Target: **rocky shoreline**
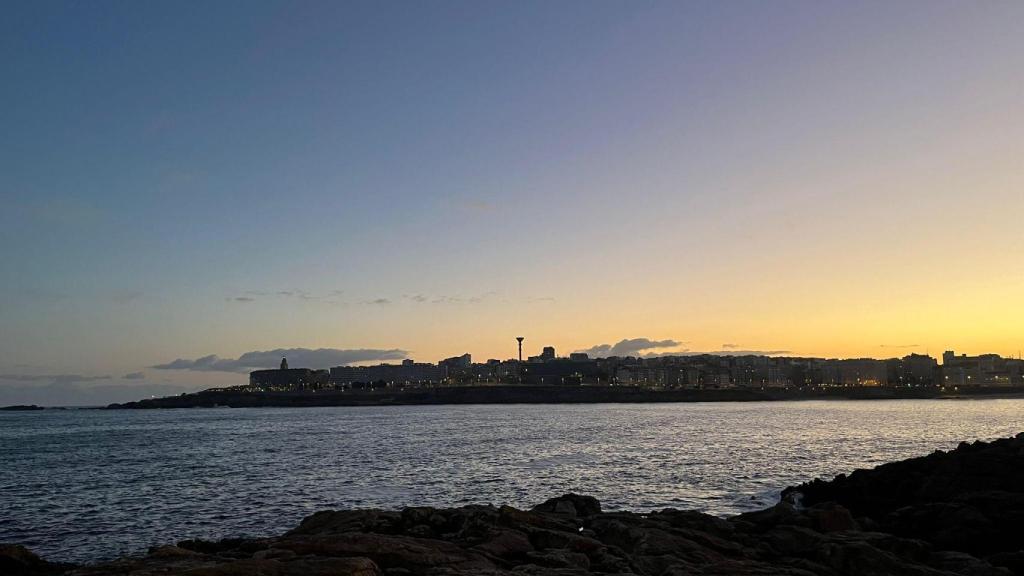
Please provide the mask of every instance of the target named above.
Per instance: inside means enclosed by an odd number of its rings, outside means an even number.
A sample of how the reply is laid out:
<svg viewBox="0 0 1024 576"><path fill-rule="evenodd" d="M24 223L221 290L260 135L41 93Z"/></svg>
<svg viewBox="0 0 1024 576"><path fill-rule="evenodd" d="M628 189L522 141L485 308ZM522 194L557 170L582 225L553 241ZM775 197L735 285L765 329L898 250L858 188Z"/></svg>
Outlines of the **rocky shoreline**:
<svg viewBox="0 0 1024 576"><path fill-rule="evenodd" d="M1024 432L1013 438L959 445L958 449L844 474L831 481L816 480L784 491L780 503L770 508L725 519L691 511L668 509L652 513L604 512L596 499L572 494L554 498L527 511L507 507L471 506L451 509L409 508L399 511L363 510L317 512L288 533L272 538L228 539L215 542L191 540L151 549L146 555L86 566L47 563L18 545L0 545L0 574L15 576L57 575L86 576L185 574L192 576L419 575L536 575L571 576L592 574L853 576L890 575L933 576L956 574L976 576L1024 576Z"/></svg>

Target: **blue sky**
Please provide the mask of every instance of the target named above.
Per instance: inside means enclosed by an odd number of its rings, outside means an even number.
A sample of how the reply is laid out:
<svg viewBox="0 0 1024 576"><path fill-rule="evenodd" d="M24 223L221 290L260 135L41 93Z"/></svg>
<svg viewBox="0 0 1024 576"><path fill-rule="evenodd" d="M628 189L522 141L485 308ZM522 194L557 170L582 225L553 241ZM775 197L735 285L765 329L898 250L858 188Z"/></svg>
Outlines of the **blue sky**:
<svg viewBox="0 0 1024 576"><path fill-rule="evenodd" d="M280 349L394 350L428 361L469 351L478 357L509 357L516 333L567 352L630 338L670 339L695 350L734 346L825 355L882 355L882 345L1016 352L1024 313L1011 296L1023 281L1012 261L1022 253L1020 221L1024 10L1019 3L660 2L266 3L21 2L10 5L0 27L0 200L1 296L0 389L19 399L52 376L82 376L77 386L192 388L239 381L238 373L151 368L174 360Z"/></svg>

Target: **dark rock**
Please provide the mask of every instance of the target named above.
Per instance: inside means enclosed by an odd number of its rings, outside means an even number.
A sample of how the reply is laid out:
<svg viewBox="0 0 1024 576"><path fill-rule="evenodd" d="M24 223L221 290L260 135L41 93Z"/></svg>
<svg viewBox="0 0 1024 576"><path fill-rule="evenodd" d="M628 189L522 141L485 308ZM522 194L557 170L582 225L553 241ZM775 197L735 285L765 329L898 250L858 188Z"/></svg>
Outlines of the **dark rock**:
<svg viewBox="0 0 1024 576"><path fill-rule="evenodd" d="M765 533L764 539L774 552L782 556L800 557L809 555L823 546L826 540L824 535L809 528L790 525L780 525Z"/></svg>
<svg viewBox="0 0 1024 576"><path fill-rule="evenodd" d="M59 574L63 573L68 566L45 561L24 547L19 545L0 543L0 574L7 576L19 576Z"/></svg>
<svg viewBox="0 0 1024 576"><path fill-rule="evenodd" d="M829 541L815 551L815 559L825 565L830 566L836 573L865 576L888 576L896 574L917 575L937 575L937 571L927 567L910 563L903 561L897 556L874 547L864 541L833 542Z"/></svg>
<svg viewBox="0 0 1024 576"><path fill-rule="evenodd" d="M735 525L744 526L751 526L759 530L767 530L779 525L793 525L810 527L812 523L811 519L799 510L795 505L784 500L773 506L764 510L741 514L730 519Z"/></svg>
<svg viewBox="0 0 1024 576"><path fill-rule="evenodd" d="M1013 552L1005 552L992 555L985 558L985 560L994 566L1006 568L1014 574L1024 574L1024 550Z"/></svg>
<svg viewBox="0 0 1024 576"><path fill-rule="evenodd" d="M823 503L806 510L805 513L811 520L811 526L816 530L823 533L852 530L858 530L860 527L851 514L846 508L840 505L832 503Z"/></svg>
<svg viewBox="0 0 1024 576"><path fill-rule="evenodd" d="M343 557L364 556L372 559L383 568L405 568L415 572L437 567L449 566L463 569L490 568L494 565L480 554L460 547L450 542L423 539L405 536L386 535L367 533L345 533L331 536L297 536L284 539L276 543L276 547L292 551L301 556Z"/></svg>
<svg viewBox="0 0 1024 576"><path fill-rule="evenodd" d="M871 470L858 470L847 476L842 475L829 482L818 480L784 491L783 498L793 501L801 500L809 506L832 501L848 509L865 527L928 541L937 548L963 552L976 556L1016 552L1021 548L1017 535L1024 524L1024 433L1015 437L988 442L961 443L957 449L949 452L938 451L926 456L883 465ZM759 519L763 513L754 513L753 521Z"/></svg>
<svg viewBox="0 0 1024 576"><path fill-rule="evenodd" d="M531 511L536 512L561 515L571 517L586 517L601 513L601 507L599 501L593 497L574 494L570 493L559 497L550 499L543 503L534 507Z"/></svg>
<svg viewBox="0 0 1024 576"><path fill-rule="evenodd" d="M495 536L486 542L475 546L472 549L497 558L509 560L525 557L528 553L532 552L534 548L529 539L524 533L518 531L508 530L499 530Z"/></svg>
<svg viewBox="0 0 1024 576"><path fill-rule="evenodd" d="M589 555L599 555L605 547L604 543L599 540L579 535L575 532L565 532L543 529L533 529L528 532L531 543L538 549L561 548Z"/></svg>
<svg viewBox="0 0 1024 576"><path fill-rule="evenodd" d="M400 513L387 511L373 510L352 510L350 511L322 511L305 518L298 527L287 533L289 535L315 535L338 534L349 532L361 532L398 533L402 517Z"/></svg>
<svg viewBox="0 0 1024 576"><path fill-rule="evenodd" d="M949 551L941 551L933 554L930 563L936 568L957 574L972 576L1012 576L1012 572L1004 567L996 567L990 563L961 552Z"/></svg>
<svg viewBox="0 0 1024 576"><path fill-rule="evenodd" d="M543 566L558 568L576 568L584 570L589 570L590 566L590 559L584 554L563 549L550 549L552 550L535 551L527 553L527 556L531 562Z"/></svg>

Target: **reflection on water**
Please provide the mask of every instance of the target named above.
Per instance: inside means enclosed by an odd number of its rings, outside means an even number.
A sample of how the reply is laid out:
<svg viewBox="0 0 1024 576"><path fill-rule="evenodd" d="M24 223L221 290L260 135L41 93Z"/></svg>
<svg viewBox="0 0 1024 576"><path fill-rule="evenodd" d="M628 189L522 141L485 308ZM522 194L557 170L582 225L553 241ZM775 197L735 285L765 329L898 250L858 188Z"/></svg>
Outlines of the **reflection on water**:
<svg viewBox="0 0 1024 576"><path fill-rule="evenodd" d="M1024 400L914 401L729 403L618 405L423 406L417 407L127 411L56 411L0 414L0 542L19 542L52 559L85 561L106 558L185 538L267 534L282 531L317 509L419 505L449 506L470 503L507 503L525 508L565 491L596 495L607 509L691 508L725 516L775 503L779 491L788 485L955 446L960 441L1008 436L1024 430Z"/></svg>

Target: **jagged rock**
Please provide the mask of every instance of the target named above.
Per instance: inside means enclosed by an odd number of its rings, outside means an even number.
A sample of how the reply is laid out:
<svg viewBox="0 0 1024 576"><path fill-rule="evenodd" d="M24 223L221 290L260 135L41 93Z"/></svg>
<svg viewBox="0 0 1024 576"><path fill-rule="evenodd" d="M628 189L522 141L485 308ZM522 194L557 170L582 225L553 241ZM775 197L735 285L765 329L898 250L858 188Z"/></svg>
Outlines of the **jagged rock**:
<svg viewBox="0 0 1024 576"><path fill-rule="evenodd" d="M570 517L586 517L601 513L601 507L599 501L593 497L574 494L570 493L559 497L550 499L543 503L532 508L531 512L536 512L563 515Z"/></svg>

